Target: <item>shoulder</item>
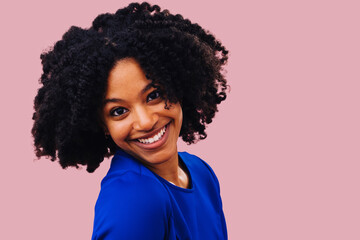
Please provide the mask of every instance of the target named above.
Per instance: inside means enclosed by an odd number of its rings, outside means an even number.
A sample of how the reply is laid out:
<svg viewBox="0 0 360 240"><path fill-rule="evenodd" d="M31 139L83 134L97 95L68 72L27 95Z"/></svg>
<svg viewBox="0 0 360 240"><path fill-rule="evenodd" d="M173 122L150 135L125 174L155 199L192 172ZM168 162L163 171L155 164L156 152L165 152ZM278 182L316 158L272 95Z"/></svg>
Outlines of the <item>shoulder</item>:
<svg viewBox="0 0 360 240"><path fill-rule="evenodd" d="M215 184L218 191L219 191L219 184L218 180L214 171L207 162L195 155L185 152L179 152L179 155L189 169L190 172L194 175L196 175L192 177L199 177L204 180L206 181L210 181Z"/></svg>
<svg viewBox="0 0 360 240"><path fill-rule="evenodd" d="M163 237L166 228L165 224L171 215L170 199L165 187L155 178L132 171L123 171L116 174L114 173L106 177L102 183L101 190L95 208L94 235L104 237L105 235L112 236L121 236L125 239L133 239L138 236L139 240L145 234L149 234L158 237ZM140 236L138 230L139 228L143 230ZM154 230L154 224L159 226Z"/></svg>
<svg viewBox="0 0 360 240"><path fill-rule="evenodd" d="M125 171L120 173L109 175L103 180L99 196L94 210L99 210L103 208L111 207L114 211L136 211L143 208L150 207L163 207L167 205L169 201L168 193L165 187L155 178L132 171Z"/></svg>
<svg viewBox="0 0 360 240"><path fill-rule="evenodd" d="M120 208L120 203L127 204L127 207L142 203L142 205L156 204L160 205L169 200L167 191L163 184L149 170L128 154L122 151L118 151L113 158L111 164L109 171L102 181L101 184L101 189L96 207L98 208L112 204L116 201L116 207Z"/></svg>
<svg viewBox="0 0 360 240"><path fill-rule="evenodd" d="M190 165L191 167L204 168L206 166L207 168L208 164L206 162L199 157L195 155L191 154L187 152L179 152L179 154L180 158L184 161L186 165Z"/></svg>
<svg viewBox="0 0 360 240"><path fill-rule="evenodd" d="M195 169L204 171L210 173L213 177L217 177L216 176L213 170L207 162L195 155L185 152L180 152L179 154L181 158L185 163L188 167L195 168Z"/></svg>

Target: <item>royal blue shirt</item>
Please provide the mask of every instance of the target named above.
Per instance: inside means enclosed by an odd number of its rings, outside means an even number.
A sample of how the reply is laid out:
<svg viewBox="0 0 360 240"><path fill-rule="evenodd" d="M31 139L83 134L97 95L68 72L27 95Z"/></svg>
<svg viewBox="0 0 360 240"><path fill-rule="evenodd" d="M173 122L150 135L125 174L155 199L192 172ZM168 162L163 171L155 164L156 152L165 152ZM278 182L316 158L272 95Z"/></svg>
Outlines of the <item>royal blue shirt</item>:
<svg viewBox="0 0 360 240"><path fill-rule="evenodd" d="M151 171L130 155L119 149L113 157L109 171L101 183L101 190L95 208L95 216L92 240L102 239L107 240L123 239L128 240L158 240L165 239L174 240L178 239L183 240L213 240L227 239L227 233L218 180L209 165L199 158L185 152L179 152L179 159L183 164L189 175L190 189L179 188Z"/></svg>

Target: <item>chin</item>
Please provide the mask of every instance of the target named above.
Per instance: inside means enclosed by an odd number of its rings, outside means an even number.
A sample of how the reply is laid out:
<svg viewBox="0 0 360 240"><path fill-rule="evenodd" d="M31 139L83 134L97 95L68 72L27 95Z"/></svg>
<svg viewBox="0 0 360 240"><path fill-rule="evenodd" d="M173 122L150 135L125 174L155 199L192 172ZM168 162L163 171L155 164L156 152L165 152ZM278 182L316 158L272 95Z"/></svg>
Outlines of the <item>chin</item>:
<svg viewBox="0 0 360 240"><path fill-rule="evenodd" d="M176 148L173 150L164 152L160 152L152 154L147 154L143 156L139 160L149 165L157 165L162 164L174 158L177 154L177 148Z"/></svg>

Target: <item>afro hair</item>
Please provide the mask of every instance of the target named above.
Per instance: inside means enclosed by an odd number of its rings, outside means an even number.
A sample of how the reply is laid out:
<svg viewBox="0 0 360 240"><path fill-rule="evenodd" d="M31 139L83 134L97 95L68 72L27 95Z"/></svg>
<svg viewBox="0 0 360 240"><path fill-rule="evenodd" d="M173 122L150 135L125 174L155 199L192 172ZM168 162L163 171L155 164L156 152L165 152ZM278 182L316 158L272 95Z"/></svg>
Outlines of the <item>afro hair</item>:
<svg viewBox="0 0 360 240"><path fill-rule="evenodd" d="M162 88L167 102L172 103L180 102L183 109L183 122L180 135L184 141L190 144L207 137L205 130L207 124L211 123L217 111L217 105L226 99L227 83L223 73L223 68L228 58L228 51L213 35L196 24L178 14L174 15L167 10L161 10L159 6L145 3L133 3L113 14L108 13L97 16L93 22L91 27L87 29L72 26L50 50L41 54L43 70L40 80L41 86L34 101L34 108L32 133L37 157L48 156L54 162L57 158L62 167L86 165L88 172L93 172L105 158L113 155L118 148L113 141L105 136L101 116L108 76L117 61L126 58L134 58L145 72L148 79Z"/></svg>

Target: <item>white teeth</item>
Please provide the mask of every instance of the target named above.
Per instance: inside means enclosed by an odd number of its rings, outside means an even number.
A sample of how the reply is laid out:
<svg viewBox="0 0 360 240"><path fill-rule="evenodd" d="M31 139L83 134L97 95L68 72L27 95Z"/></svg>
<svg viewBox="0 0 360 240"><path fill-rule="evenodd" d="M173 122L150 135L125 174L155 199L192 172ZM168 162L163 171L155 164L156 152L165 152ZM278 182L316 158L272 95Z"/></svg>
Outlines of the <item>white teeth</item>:
<svg viewBox="0 0 360 240"><path fill-rule="evenodd" d="M159 131L159 133L150 138L144 139L137 139L139 142L147 144L155 142L161 139L164 134L166 130L166 125L164 128Z"/></svg>

